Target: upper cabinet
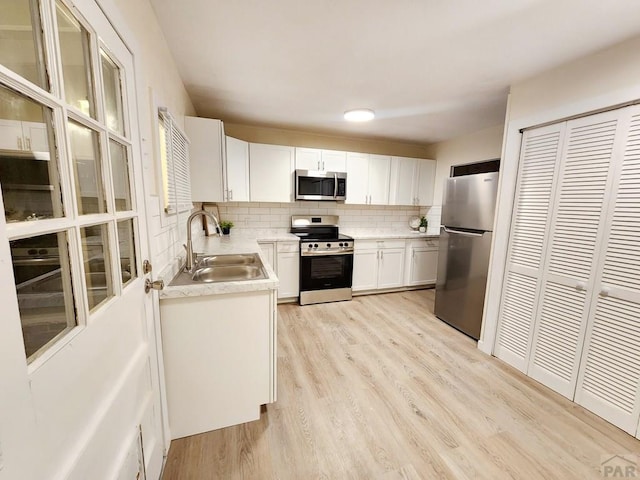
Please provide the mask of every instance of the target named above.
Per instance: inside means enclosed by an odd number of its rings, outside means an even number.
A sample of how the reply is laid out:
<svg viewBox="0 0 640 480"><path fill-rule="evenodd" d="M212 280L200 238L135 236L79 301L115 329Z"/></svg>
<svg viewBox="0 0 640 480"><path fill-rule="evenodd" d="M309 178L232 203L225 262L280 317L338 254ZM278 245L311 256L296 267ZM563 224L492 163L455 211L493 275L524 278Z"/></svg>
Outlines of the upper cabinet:
<svg viewBox="0 0 640 480"><path fill-rule="evenodd" d="M250 192L250 199L254 202L293 202L293 194L294 148L287 146L260 144L250 143L249 148Z"/></svg>
<svg viewBox="0 0 640 480"><path fill-rule="evenodd" d="M347 153L347 196L346 203L353 204L365 204L386 205L389 201L389 188L391 157L380 155L356 153Z"/></svg>
<svg viewBox="0 0 640 480"><path fill-rule="evenodd" d="M428 206L433 204L433 196L435 172L435 161L414 158L400 157L392 157L391 162L390 195L389 204L394 205L415 205Z"/></svg>
<svg viewBox="0 0 640 480"><path fill-rule="evenodd" d="M250 201L249 178L249 142L226 136L226 162L225 177L226 181L225 186L225 201Z"/></svg>
<svg viewBox="0 0 640 480"><path fill-rule="evenodd" d="M223 125L220 120L186 116L185 121L185 129L190 142L189 146L192 200L198 202L220 202L224 201L223 165L225 160L225 138Z"/></svg>
<svg viewBox="0 0 640 480"><path fill-rule="evenodd" d="M347 168L347 153L342 151L328 150L309 148L305 148L295 147L295 169L319 171L344 172Z"/></svg>
<svg viewBox="0 0 640 480"><path fill-rule="evenodd" d="M49 152L49 147L47 137L46 125L40 122L18 121L14 120L0 119L0 149L7 150L41 152Z"/></svg>

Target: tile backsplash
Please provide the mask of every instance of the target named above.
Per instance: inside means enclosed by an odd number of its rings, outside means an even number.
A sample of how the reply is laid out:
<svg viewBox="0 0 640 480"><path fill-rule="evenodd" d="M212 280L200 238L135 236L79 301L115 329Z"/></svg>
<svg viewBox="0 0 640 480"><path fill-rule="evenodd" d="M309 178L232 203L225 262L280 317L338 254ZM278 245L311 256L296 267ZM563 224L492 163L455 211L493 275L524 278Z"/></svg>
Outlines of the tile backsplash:
<svg viewBox="0 0 640 480"><path fill-rule="evenodd" d="M392 206L360 205L353 205L331 202L298 201L294 203L230 202L217 204L221 220L233 221L235 229L289 229L292 215L336 215L340 217L340 226L345 229L363 228L382 229L408 229L409 219L418 216L426 216L431 228L439 226L440 218L440 207Z"/></svg>

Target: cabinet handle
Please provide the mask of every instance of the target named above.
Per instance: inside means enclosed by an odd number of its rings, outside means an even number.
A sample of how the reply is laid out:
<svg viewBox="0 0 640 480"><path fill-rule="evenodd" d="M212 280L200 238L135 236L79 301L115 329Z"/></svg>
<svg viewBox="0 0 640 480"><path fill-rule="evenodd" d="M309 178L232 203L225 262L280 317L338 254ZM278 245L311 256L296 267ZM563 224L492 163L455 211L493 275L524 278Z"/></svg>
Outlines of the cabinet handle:
<svg viewBox="0 0 640 480"><path fill-rule="evenodd" d="M415 260L415 250L412 250L412 260Z"/></svg>
<svg viewBox="0 0 640 480"><path fill-rule="evenodd" d="M610 287L606 286L602 286L600 294L602 295L600 296L606 297L610 294L611 290Z"/></svg>
<svg viewBox="0 0 640 480"><path fill-rule="evenodd" d="M227 192L229 192L228 194L228 198L230 202L233 198L233 193L232 189Z"/></svg>
<svg viewBox="0 0 640 480"><path fill-rule="evenodd" d="M381 250L380 252L381 256L381 260L383 260L384 256L384 252Z"/></svg>
<svg viewBox="0 0 640 480"><path fill-rule="evenodd" d="M22 139L21 137L17 137L17 141L18 149L21 150L23 149L22 143Z"/></svg>
<svg viewBox="0 0 640 480"><path fill-rule="evenodd" d="M25 138L26 144L26 150L31 150L31 141L29 137L27 137Z"/></svg>
<svg viewBox="0 0 640 480"><path fill-rule="evenodd" d="M584 291L586 288L586 286L584 282L578 282L575 287L576 290L579 291Z"/></svg>

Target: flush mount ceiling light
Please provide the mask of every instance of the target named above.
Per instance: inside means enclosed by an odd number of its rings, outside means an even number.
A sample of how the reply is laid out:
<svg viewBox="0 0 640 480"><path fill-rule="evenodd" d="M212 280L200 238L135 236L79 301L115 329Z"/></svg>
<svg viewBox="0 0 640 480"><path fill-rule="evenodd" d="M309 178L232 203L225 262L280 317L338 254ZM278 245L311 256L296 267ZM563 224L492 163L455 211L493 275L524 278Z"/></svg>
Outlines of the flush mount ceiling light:
<svg viewBox="0 0 640 480"><path fill-rule="evenodd" d="M348 121L355 122L362 122L369 121L374 119L375 115L374 111L370 109L356 109L352 110L344 112L344 119Z"/></svg>

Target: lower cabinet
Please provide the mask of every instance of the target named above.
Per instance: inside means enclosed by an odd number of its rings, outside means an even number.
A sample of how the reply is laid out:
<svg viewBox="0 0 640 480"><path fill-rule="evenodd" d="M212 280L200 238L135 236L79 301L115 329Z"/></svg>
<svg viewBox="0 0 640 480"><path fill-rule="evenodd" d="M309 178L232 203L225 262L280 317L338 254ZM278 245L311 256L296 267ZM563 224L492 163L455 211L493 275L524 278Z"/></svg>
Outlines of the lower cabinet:
<svg viewBox="0 0 640 480"><path fill-rule="evenodd" d="M356 240L354 250L353 291L359 291L404 287L405 240Z"/></svg>
<svg viewBox="0 0 640 480"><path fill-rule="evenodd" d="M405 268L405 286L414 286L431 284L435 284L437 272L438 244L438 239L423 238L425 239L407 240L407 250Z"/></svg>
<svg viewBox="0 0 640 480"><path fill-rule="evenodd" d="M161 299L160 303L163 349L170 430L172 439L183 437L259 419L261 405L276 401L276 327L275 290Z"/></svg>
<svg viewBox="0 0 640 480"><path fill-rule="evenodd" d="M269 263L279 279L278 300L291 299L299 297L299 265L300 261L299 254L299 242L295 241L291 242L287 241L279 242L258 242L266 261Z"/></svg>
<svg viewBox="0 0 640 480"><path fill-rule="evenodd" d="M278 299L295 298L299 296L299 267L300 259L298 242L277 242L277 267L278 265L277 275L279 279Z"/></svg>

